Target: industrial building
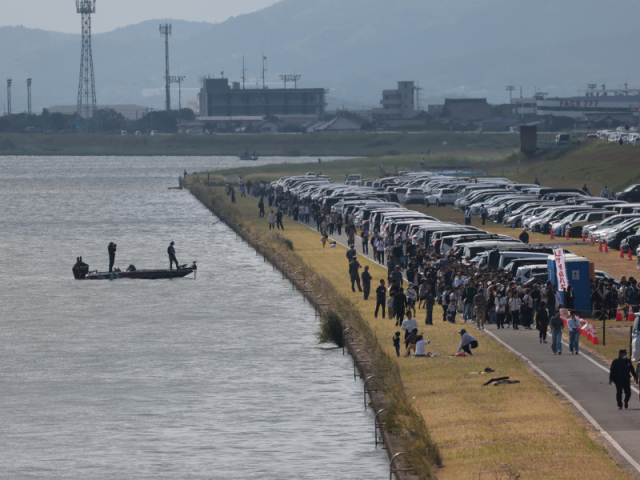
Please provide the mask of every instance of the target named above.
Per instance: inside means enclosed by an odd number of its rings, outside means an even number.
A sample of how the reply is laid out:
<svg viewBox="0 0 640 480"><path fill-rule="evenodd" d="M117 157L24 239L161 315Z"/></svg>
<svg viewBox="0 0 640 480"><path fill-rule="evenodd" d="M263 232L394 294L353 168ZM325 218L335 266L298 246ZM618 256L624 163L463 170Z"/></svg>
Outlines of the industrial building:
<svg viewBox="0 0 640 480"><path fill-rule="evenodd" d="M247 116L270 117L281 115L314 115L319 118L324 117L326 101L324 88L319 88L306 89L290 88L275 89L263 88L245 89L240 87L240 83L235 82L230 86L227 78L204 78L200 94L200 117L222 117Z"/></svg>
<svg viewBox="0 0 640 480"><path fill-rule="evenodd" d="M415 93L416 91L415 82L411 81L399 81L397 90L383 90L381 104L382 108L372 109L372 117L379 119L399 118L410 117L415 111Z"/></svg>

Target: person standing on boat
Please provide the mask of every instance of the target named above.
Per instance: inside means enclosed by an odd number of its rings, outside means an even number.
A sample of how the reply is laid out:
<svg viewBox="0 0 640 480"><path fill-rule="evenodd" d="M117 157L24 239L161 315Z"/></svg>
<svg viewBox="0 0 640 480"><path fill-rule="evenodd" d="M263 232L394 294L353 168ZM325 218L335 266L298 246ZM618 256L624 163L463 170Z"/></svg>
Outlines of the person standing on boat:
<svg viewBox="0 0 640 480"><path fill-rule="evenodd" d="M170 264L170 270L172 270L173 264L175 261L176 269L179 269L179 267L177 259L175 255L175 250L174 245L176 244L172 241L169 246L167 252L169 256Z"/></svg>
<svg viewBox="0 0 640 480"><path fill-rule="evenodd" d="M112 272L115 260L116 250L117 246L114 242L110 242L108 246L109 262L109 272Z"/></svg>

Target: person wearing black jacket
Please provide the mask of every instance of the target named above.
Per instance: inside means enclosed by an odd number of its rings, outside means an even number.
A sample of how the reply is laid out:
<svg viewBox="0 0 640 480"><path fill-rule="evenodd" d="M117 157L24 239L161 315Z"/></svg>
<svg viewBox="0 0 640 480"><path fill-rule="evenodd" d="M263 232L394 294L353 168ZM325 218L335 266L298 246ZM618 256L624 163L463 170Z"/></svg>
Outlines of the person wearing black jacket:
<svg viewBox="0 0 640 480"><path fill-rule="evenodd" d="M379 285L376 290L376 307L374 315L376 319L377 318L380 305L382 308L382 318L385 318L386 298L386 293L385 280L381 278Z"/></svg>
<svg viewBox="0 0 640 480"><path fill-rule="evenodd" d="M564 308L568 309L569 310L573 310L574 308L575 296L572 285L568 285L567 288L564 293Z"/></svg>
<svg viewBox="0 0 640 480"><path fill-rule="evenodd" d="M116 250L117 246L114 242L110 242L108 246L109 262L109 272L112 272L113 267L115 260Z"/></svg>
<svg viewBox="0 0 640 480"><path fill-rule="evenodd" d="M530 243L529 242L529 236L525 228L523 228L523 230L519 237L519 240L526 244Z"/></svg>
<svg viewBox="0 0 640 480"><path fill-rule="evenodd" d="M349 264L349 269L350 277L351 281L352 291L355 292L355 288L354 283L357 283L358 289L362 293L361 283L360 281L359 270L361 266L355 257L354 257Z"/></svg>
<svg viewBox="0 0 640 480"><path fill-rule="evenodd" d="M619 411L622 407L622 390L625 394L624 405L625 409L628 408L628 403L631 396L630 379L631 375L637 383L638 377L630 360L628 359L626 349L619 350L619 357L613 361L610 368L609 385L615 382L616 390L616 399Z"/></svg>
<svg viewBox="0 0 640 480"><path fill-rule="evenodd" d="M425 293L426 307L426 316L425 325L433 325L433 308L435 303L435 299L430 289L427 289Z"/></svg>
<svg viewBox="0 0 640 480"><path fill-rule="evenodd" d="M401 325L404 320L405 310L406 312L407 298L403 288L399 288L398 293L394 297L394 310L396 317L396 326Z"/></svg>
<svg viewBox="0 0 640 480"><path fill-rule="evenodd" d="M282 221L283 216L282 211L278 210L277 215L276 213L277 225L278 230L282 229L283 231L284 229L284 227Z"/></svg>
<svg viewBox="0 0 640 480"><path fill-rule="evenodd" d="M363 273L361 274L362 280L362 284L364 291L364 299L367 300L369 296L371 288L371 281L372 277L369 272L369 266L365 266L364 269Z"/></svg>
<svg viewBox="0 0 640 480"><path fill-rule="evenodd" d="M546 297L546 302L547 308L549 312L555 312L556 306L555 297L552 286L550 280L547 284Z"/></svg>

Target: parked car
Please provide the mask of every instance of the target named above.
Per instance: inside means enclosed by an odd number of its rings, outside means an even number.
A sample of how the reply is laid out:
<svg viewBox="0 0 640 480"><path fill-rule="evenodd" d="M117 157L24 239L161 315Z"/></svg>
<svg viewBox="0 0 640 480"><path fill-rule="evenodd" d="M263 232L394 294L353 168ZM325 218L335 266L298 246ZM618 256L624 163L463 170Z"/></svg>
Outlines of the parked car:
<svg viewBox="0 0 640 480"><path fill-rule="evenodd" d="M438 206L443 206L447 204L454 204L457 196L454 189L438 189L429 196L425 199L425 203L428 207L431 204L435 204Z"/></svg>
<svg viewBox="0 0 640 480"><path fill-rule="evenodd" d="M621 225L617 228L609 232L605 237L605 239L609 248L619 249L622 241L626 238L637 233L640 229L640 220L631 223L630 222L626 222Z"/></svg>
<svg viewBox="0 0 640 480"><path fill-rule="evenodd" d="M640 184L635 184L629 186L622 191L615 194L615 198L618 200L623 200L629 202L640 202Z"/></svg>
<svg viewBox="0 0 640 480"><path fill-rule="evenodd" d="M404 203L406 204L415 203L424 204L426 199L426 195L422 189L416 188L409 188L406 193L404 197Z"/></svg>

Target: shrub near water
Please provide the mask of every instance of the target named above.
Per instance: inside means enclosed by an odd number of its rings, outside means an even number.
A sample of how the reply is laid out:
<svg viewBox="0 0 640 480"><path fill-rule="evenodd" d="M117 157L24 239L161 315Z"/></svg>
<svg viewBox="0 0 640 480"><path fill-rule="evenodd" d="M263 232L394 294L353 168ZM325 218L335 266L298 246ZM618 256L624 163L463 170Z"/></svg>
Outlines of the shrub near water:
<svg viewBox="0 0 640 480"><path fill-rule="evenodd" d="M335 343L339 348L343 348L343 339L342 335L345 328L344 323L340 315L333 311L329 311L321 316L319 331L317 332L317 336L319 343Z"/></svg>

